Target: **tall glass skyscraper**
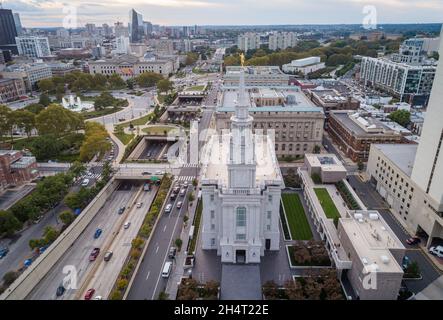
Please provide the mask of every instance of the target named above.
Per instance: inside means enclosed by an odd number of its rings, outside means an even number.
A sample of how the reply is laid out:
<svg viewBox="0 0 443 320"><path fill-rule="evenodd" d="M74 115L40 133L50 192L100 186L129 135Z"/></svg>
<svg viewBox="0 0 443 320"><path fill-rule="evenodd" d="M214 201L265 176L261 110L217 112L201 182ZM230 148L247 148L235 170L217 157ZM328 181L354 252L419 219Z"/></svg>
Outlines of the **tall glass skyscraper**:
<svg viewBox="0 0 443 320"><path fill-rule="evenodd" d="M133 9L132 8L129 14L129 26L131 42L136 43L136 42L140 42L143 38L144 34L144 29L143 16L139 13L137 12Z"/></svg>
<svg viewBox="0 0 443 320"><path fill-rule="evenodd" d="M8 9L0 9L0 50L9 50L18 55L17 46L15 40L16 35L17 37L17 32L13 15L12 11Z"/></svg>

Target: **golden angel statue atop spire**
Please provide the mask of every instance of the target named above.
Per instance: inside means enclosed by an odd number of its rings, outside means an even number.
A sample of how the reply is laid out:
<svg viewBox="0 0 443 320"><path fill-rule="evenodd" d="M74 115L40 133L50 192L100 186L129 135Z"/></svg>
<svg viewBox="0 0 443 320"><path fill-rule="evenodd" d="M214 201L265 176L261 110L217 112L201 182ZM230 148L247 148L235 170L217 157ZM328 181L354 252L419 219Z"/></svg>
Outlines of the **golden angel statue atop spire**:
<svg viewBox="0 0 443 320"><path fill-rule="evenodd" d="M241 52L240 57L241 66L244 67L245 59L245 57L243 53L242 54Z"/></svg>

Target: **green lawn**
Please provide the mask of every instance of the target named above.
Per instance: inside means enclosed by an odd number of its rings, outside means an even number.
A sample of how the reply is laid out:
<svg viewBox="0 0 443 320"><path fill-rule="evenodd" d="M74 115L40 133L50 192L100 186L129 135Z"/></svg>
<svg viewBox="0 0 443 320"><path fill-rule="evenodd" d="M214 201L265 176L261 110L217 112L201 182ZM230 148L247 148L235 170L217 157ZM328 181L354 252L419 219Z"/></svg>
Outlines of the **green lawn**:
<svg viewBox="0 0 443 320"><path fill-rule="evenodd" d="M134 138L135 134L127 134L122 131L119 131L114 133L117 138L125 145L126 145Z"/></svg>
<svg viewBox="0 0 443 320"><path fill-rule="evenodd" d="M315 192L325 213L327 218L332 219L337 219L341 217L339 212L336 207L327 190L328 189L322 188L314 188Z"/></svg>
<svg viewBox="0 0 443 320"><path fill-rule="evenodd" d="M205 85L197 85L195 86L189 87L184 90L186 91L203 91L205 89Z"/></svg>
<svg viewBox="0 0 443 320"><path fill-rule="evenodd" d="M309 224L303 207L300 198L298 194L282 194L282 199L288 222L291 235L293 240L309 240L313 238L312 232Z"/></svg>
<svg viewBox="0 0 443 320"><path fill-rule="evenodd" d="M82 112L81 114L83 115L84 119L90 119L99 117L115 113L120 111L124 109L120 107L117 108L106 108L102 110L97 111L93 110L95 111Z"/></svg>
<svg viewBox="0 0 443 320"><path fill-rule="evenodd" d="M119 124L115 126L116 130L122 129L129 126L131 123L135 126L139 126L147 124L151 119L152 117L152 113L150 113L142 117Z"/></svg>

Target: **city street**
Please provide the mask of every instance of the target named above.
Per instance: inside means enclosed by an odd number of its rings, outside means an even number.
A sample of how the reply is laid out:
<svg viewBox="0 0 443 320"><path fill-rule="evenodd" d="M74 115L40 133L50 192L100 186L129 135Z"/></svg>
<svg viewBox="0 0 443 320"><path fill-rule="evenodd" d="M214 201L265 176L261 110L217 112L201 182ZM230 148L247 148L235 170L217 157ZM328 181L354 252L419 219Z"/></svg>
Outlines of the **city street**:
<svg viewBox="0 0 443 320"><path fill-rule="evenodd" d="M188 203L188 196L193 191L192 182L188 180L189 185L185 196L178 195L175 200L168 199L167 204L171 204L173 208L171 213L162 212L147 249L137 273L134 277L134 281L127 297L128 300L156 300L160 292L166 288L168 280L162 277L161 275L164 264L168 259L168 252L170 247L174 245L175 239L179 237L183 222L183 216L187 213ZM179 180L174 183L172 188L179 185L181 181L179 175ZM183 202L181 209L177 209L177 203ZM183 266L178 266L174 265L173 268L180 268Z"/></svg>

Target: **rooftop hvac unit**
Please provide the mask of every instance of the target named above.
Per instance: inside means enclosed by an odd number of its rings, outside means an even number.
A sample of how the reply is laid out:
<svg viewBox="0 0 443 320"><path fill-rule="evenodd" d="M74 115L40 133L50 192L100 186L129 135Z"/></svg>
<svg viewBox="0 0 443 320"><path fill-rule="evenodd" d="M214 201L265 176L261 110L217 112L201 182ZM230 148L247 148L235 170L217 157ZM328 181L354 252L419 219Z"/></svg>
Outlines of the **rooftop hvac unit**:
<svg viewBox="0 0 443 320"><path fill-rule="evenodd" d="M362 263L365 265L368 265L368 260L367 259L363 257L362 259Z"/></svg>
<svg viewBox="0 0 443 320"><path fill-rule="evenodd" d="M355 215L354 213L354 218L357 220L363 220L363 214L357 213Z"/></svg>
<svg viewBox="0 0 443 320"><path fill-rule="evenodd" d="M370 215L369 213L369 218L370 220L374 220L374 221L379 219L379 215L376 213L371 213Z"/></svg>
<svg viewBox="0 0 443 320"><path fill-rule="evenodd" d="M383 256L382 254L381 259L384 264L388 264L390 261L389 257L388 257L384 255Z"/></svg>

